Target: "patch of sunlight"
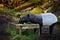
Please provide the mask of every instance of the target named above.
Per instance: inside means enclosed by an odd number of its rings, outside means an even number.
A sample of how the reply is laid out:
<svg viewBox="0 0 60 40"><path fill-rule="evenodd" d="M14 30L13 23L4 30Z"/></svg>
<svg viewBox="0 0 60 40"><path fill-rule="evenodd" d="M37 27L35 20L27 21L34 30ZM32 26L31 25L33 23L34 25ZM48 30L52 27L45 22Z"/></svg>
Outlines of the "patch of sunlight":
<svg viewBox="0 0 60 40"><path fill-rule="evenodd" d="M32 12L34 14L38 13L38 14L43 12L43 9L39 8L41 7L37 7L33 9Z"/></svg>

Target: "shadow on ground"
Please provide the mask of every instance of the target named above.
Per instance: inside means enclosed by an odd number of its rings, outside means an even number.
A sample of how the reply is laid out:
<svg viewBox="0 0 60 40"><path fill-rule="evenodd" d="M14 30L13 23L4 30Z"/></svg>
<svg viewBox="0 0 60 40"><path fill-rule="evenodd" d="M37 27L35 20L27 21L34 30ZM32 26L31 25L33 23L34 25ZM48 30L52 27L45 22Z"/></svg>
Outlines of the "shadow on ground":
<svg viewBox="0 0 60 40"><path fill-rule="evenodd" d="M60 24L56 24L54 27L53 31L51 35L47 32L49 32L49 28L47 27L43 27L43 31L42 29L43 32L42 35L39 35L41 36L36 39L33 40L60 40Z"/></svg>

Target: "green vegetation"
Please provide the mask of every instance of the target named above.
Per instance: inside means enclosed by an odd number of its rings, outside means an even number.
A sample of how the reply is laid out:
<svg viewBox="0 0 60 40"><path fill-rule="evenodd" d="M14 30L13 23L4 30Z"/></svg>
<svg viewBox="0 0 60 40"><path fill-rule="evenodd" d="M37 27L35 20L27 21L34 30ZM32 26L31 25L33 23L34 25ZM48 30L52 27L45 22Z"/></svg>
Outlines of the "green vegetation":
<svg viewBox="0 0 60 40"><path fill-rule="evenodd" d="M37 36L37 34L35 34L32 32L28 30L24 30L21 32L25 32L24 36L23 34L21 35L17 34L15 30L9 29L8 28L6 32L11 34L11 36L13 40L17 38L21 38L23 40L32 40L36 38Z"/></svg>
<svg viewBox="0 0 60 40"><path fill-rule="evenodd" d="M5 9L0 10L0 12L4 12L12 14L17 14L18 13L19 14L21 12L14 11L10 9L5 8Z"/></svg>

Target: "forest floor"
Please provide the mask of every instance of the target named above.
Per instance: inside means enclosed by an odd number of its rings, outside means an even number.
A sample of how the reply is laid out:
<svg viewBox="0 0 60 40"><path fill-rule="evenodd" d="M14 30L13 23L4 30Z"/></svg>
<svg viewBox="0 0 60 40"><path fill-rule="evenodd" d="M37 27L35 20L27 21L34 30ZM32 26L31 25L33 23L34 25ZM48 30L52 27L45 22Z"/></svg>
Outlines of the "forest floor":
<svg viewBox="0 0 60 40"><path fill-rule="evenodd" d="M40 35L41 36L36 39L34 40L60 40L60 27L56 26L55 26L51 35L47 32L49 32L49 28L47 27L43 27L42 34Z"/></svg>

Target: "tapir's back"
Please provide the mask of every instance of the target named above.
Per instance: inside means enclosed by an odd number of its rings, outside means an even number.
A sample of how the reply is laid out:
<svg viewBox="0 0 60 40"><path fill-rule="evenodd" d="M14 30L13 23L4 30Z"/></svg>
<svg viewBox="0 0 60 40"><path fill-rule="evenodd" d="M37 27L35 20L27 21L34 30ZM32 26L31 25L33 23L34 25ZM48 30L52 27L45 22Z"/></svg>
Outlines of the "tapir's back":
<svg viewBox="0 0 60 40"><path fill-rule="evenodd" d="M44 13L46 14L41 14L43 21L43 25L50 25L58 21L57 17L53 14L51 13Z"/></svg>

